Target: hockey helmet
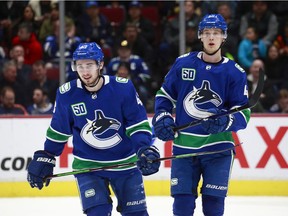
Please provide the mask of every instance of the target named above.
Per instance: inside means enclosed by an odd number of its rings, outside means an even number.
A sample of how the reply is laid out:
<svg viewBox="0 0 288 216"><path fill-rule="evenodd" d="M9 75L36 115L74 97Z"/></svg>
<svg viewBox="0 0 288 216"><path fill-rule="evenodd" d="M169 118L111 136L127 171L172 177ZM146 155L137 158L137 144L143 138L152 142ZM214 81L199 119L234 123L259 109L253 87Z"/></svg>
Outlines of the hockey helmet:
<svg viewBox="0 0 288 216"><path fill-rule="evenodd" d="M204 17L200 23L199 24L198 33L198 37L200 40L200 36L203 30L208 28L217 28L222 30L224 35L225 40L227 37L227 25L225 19L221 16L223 15L217 14L209 14L205 16Z"/></svg>
<svg viewBox="0 0 288 216"><path fill-rule="evenodd" d="M94 42L89 42L91 43L80 43L78 47L76 49L73 54L72 59L71 67L73 71L76 71L76 61L78 60L85 59L89 59L94 60L99 64L103 61L104 57L102 50L98 44Z"/></svg>

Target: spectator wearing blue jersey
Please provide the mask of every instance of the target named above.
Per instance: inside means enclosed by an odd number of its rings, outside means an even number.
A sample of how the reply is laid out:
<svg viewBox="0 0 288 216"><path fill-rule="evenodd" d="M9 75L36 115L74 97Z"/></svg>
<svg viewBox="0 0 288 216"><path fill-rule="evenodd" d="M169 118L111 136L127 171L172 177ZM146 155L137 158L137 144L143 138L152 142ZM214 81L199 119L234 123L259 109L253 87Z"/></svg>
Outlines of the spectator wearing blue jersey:
<svg viewBox="0 0 288 216"><path fill-rule="evenodd" d="M60 20L58 19L53 22L53 34L50 35L46 37L43 47L44 47L44 58L45 62L50 63L51 63L53 67L58 68L59 68L60 60ZM66 26L65 31L65 35L64 44L65 49L64 51L66 67L66 78L68 81L77 78L77 77L73 71L71 71L70 62L72 58L72 55L75 50L80 43L81 42L81 38L77 36L73 35L69 35L70 30L71 32L70 26Z"/></svg>
<svg viewBox="0 0 288 216"><path fill-rule="evenodd" d="M145 61L139 56L132 53L132 48L130 43L126 40L122 40L118 45L117 51L118 55L117 57L112 58L108 64L106 73L109 75L116 75L119 66L122 62L126 62L129 64L130 72L130 76L129 76L133 83L136 87L138 91L140 98L146 107L146 105L150 95L149 89L149 82L151 78L150 75L150 71Z"/></svg>
<svg viewBox="0 0 288 216"><path fill-rule="evenodd" d="M156 173L159 169L160 163L159 159L160 155L158 149L151 144L152 138L152 132L147 117L146 111L131 81L125 78L113 76L101 75L104 64L104 55L99 45L94 42L90 43L81 43L74 52L71 68L77 74L78 78L62 85L57 91L56 104L50 126L47 131L47 136L44 146L44 150L39 150L35 152L32 160L28 167L28 174L27 179L31 186L39 189L49 185L56 162L56 157L61 155L69 138L73 136L73 154L74 158L72 168L77 171L92 168L99 168L93 172L74 172L84 213L89 216L99 215L104 216L112 215L112 201L110 187L117 198L117 210L124 216L148 216L145 194L142 175L146 176Z"/></svg>
<svg viewBox="0 0 288 216"><path fill-rule="evenodd" d="M245 39L241 40L241 41L238 48L238 60L241 66L245 68L246 70L250 68L252 64L252 62L256 59L265 59L266 57L267 52L267 48L263 40L259 38L257 28L255 27L248 27L246 31L246 35Z"/></svg>
<svg viewBox="0 0 288 216"><path fill-rule="evenodd" d="M250 110L246 109L230 115L224 111L248 104L247 78L245 71L234 61L221 55L221 49L227 37L227 24L221 14L208 14L203 18L198 27L198 37L203 45L203 51L196 51L184 54L178 57L167 74L161 87L157 92L155 100L155 114L152 120L156 137L164 141L173 140L173 155L189 154L194 153L194 157L180 158L172 161L171 170L171 195L174 199L173 206L173 215L186 216L193 216L198 194L198 186L201 178L203 182L200 191L202 195L202 210L205 216L223 216L229 181L235 152L232 131L237 131L245 128L250 118ZM200 124L178 130L176 135L174 130L176 126L182 126L198 120ZM221 114L219 117L209 118L215 114ZM171 114L175 111L175 120Z"/></svg>
<svg viewBox="0 0 288 216"><path fill-rule="evenodd" d="M34 89L33 94L33 104L27 107L27 110L29 114L36 115L48 115L53 114L53 105L49 100L48 93L43 89L38 87Z"/></svg>

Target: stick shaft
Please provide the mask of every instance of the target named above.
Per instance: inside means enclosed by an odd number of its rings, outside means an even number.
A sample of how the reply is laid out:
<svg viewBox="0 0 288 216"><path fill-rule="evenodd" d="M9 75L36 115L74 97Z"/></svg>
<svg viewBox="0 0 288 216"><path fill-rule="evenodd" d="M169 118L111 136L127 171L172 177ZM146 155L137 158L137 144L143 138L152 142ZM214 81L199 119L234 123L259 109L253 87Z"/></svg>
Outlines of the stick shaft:
<svg viewBox="0 0 288 216"><path fill-rule="evenodd" d="M58 177L62 177L67 176L79 174L91 172L103 170L107 170L109 169L125 167L130 166L135 166L137 162L138 161L133 161L135 162L130 162L126 163L111 165L95 168L90 168L78 170L67 172L60 173L51 175L52 176L48 176L44 179L50 179ZM238 144L233 147L221 150L214 151L210 151L191 153L179 155L175 155L167 157L159 158L155 160L151 161L151 163L159 161L170 160L182 158L184 158L196 156L214 154L224 152L226 151L236 149L234 148L240 145Z"/></svg>

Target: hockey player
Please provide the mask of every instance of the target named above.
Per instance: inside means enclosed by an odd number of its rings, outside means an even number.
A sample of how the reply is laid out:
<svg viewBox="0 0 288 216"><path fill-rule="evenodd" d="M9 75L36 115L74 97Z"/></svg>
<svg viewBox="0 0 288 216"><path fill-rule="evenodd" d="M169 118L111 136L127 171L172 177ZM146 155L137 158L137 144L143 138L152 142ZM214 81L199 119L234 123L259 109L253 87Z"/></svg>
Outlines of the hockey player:
<svg viewBox="0 0 288 216"><path fill-rule="evenodd" d="M75 175L77 182L84 213L90 216L110 216L112 209L112 200L110 196L109 185L110 185L118 200L117 210L124 216L148 216L147 210L142 175L149 175L157 172L161 162L150 162L160 157L157 147L150 145L152 136L151 129L148 122L146 112L138 96L132 83L128 79L111 76L103 76L101 72L104 57L101 49L95 42L91 43L81 43L73 54L72 69L77 72L78 78L61 86L57 92L56 104L50 126L47 131L44 149L36 151L28 168L28 181L32 188L35 187L41 190L44 184L48 186L51 179L44 178L53 174L53 168L56 162L55 156L60 156L69 137L73 136L73 150L74 160L72 166L74 170L133 162L137 160L137 166L131 166L79 174Z"/></svg>
<svg viewBox="0 0 288 216"><path fill-rule="evenodd" d="M195 202L198 195L197 189L201 176L204 182L201 189L202 196L203 212L205 216L222 216L224 212L224 202L227 192L231 168L234 157L234 151L225 149L233 149L234 145L231 131L236 131L245 128L250 117L250 109L214 119L206 118L217 113L244 105L248 102L246 75L245 71L235 62L221 56L221 48L227 37L227 26L222 16L218 14L210 14L205 16L199 24L198 31L198 37L203 45L203 52L191 52L178 57L166 76L161 88L156 94L155 113L152 122L157 137L164 141L173 140L173 154L177 155L200 152L223 150L225 152L172 160L171 177L171 194L174 199L173 206L173 212L175 216L190 216L194 214ZM186 124L197 119L203 119L200 125L180 131L175 135L173 127ZM176 106L176 116L175 123L171 113Z"/></svg>

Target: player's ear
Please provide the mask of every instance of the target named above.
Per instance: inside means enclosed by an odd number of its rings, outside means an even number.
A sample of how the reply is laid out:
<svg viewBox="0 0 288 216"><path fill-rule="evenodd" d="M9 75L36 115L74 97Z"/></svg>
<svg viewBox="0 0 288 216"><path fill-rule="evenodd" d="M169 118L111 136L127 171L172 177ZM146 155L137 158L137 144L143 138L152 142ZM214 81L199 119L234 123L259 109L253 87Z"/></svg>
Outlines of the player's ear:
<svg viewBox="0 0 288 216"><path fill-rule="evenodd" d="M100 70L103 69L104 65L104 61L101 61L99 65Z"/></svg>

